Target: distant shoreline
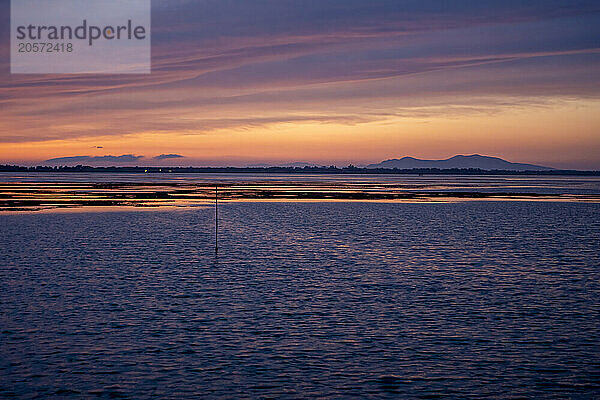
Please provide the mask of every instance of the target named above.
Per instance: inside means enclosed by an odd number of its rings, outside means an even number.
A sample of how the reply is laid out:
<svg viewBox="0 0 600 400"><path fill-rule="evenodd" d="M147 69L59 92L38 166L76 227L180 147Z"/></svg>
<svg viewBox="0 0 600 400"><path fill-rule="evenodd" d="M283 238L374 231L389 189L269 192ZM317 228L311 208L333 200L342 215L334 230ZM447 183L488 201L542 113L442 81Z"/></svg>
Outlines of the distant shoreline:
<svg viewBox="0 0 600 400"><path fill-rule="evenodd" d="M334 174L377 175L518 175L541 176L600 176L600 171L566 170L531 171L507 170L489 170L469 168L465 169L456 168L448 169L427 168L411 169L368 168L351 166L341 168L332 166L328 167L197 167L118 167L114 166L108 167L96 167L80 165L76 166L34 166L30 167L11 165L0 165L0 172L42 173L114 173L147 174L190 173L203 174L295 174L299 175L306 174Z"/></svg>

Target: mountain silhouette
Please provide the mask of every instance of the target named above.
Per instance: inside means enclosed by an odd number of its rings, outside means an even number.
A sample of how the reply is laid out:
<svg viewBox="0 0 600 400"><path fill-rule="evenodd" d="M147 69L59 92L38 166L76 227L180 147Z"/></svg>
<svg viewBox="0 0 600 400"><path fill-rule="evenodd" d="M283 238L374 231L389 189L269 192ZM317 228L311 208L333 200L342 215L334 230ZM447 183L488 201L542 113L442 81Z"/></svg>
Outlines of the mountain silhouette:
<svg viewBox="0 0 600 400"><path fill-rule="evenodd" d="M518 163L513 163L497 157L484 156L476 154L474 155L457 155L448 159L442 160L427 160L410 157L406 157L399 159L391 159L375 164L368 165L367 168L391 168L404 169L427 168L450 169L456 168L463 169L472 168L486 170L502 170L525 171L544 171L553 170L554 168L530 164Z"/></svg>

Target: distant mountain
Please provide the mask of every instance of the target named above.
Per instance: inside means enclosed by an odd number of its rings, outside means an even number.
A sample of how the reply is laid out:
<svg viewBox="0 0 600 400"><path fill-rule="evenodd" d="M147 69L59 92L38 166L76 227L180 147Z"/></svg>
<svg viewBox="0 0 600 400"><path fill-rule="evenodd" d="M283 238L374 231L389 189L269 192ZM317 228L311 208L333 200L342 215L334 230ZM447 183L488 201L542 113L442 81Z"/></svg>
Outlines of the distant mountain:
<svg viewBox="0 0 600 400"><path fill-rule="evenodd" d="M507 161L497 157L484 156L475 154L476 155L457 155L448 159L442 160L428 160L418 159L411 157L406 157L399 159L390 159L377 164L370 164L366 168L393 168L404 169L427 168L451 169L455 168L464 169L472 168L486 170L501 170L524 171L544 171L553 170L554 168L530 164L514 163Z"/></svg>

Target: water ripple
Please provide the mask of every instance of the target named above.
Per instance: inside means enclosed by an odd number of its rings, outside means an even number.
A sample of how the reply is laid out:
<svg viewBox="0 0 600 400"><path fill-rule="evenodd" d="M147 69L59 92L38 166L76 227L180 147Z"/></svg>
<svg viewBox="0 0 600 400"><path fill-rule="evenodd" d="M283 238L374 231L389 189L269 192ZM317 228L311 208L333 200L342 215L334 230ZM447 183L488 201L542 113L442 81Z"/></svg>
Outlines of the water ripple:
<svg viewBox="0 0 600 400"><path fill-rule="evenodd" d="M211 209L168 211L0 215L0 397L41 398L184 398L198 396L213 398L390 398L600 398L600 204L504 202L448 204L307 203L231 203L222 207L220 251L215 258Z"/></svg>

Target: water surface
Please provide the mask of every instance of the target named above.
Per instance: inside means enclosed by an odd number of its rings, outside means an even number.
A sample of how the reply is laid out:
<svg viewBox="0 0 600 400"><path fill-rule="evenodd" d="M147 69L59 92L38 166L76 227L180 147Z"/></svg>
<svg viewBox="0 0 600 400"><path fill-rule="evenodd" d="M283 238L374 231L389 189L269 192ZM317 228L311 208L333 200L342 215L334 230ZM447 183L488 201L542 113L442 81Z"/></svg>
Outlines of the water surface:
<svg viewBox="0 0 600 400"><path fill-rule="evenodd" d="M317 203L235 203L221 206L220 249L215 257L213 209L205 208L162 211L98 212L0 215L0 396L28 398L178 398L198 395L208 398L435 398L597 398L600 394L600 205L591 203L521 202L478 202L427 204L333 202Z"/></svg>

